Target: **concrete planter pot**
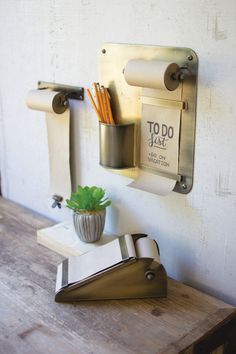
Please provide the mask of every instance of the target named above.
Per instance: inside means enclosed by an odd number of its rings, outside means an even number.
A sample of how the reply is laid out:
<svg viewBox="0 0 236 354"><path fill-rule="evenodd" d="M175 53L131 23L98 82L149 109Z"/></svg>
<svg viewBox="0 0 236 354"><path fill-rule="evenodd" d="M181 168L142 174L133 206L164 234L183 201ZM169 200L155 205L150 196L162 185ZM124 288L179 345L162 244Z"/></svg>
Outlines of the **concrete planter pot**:
<svg viewBox="0 0 236 354"><path fill-rule="evenodd" d="M103 232L105 223L106 209L103 209L105 210L94 212L74 212L73 215L73 222L76 234L77 234L80 240L84 242L91 243L98 241L101 237Z"/></svg>

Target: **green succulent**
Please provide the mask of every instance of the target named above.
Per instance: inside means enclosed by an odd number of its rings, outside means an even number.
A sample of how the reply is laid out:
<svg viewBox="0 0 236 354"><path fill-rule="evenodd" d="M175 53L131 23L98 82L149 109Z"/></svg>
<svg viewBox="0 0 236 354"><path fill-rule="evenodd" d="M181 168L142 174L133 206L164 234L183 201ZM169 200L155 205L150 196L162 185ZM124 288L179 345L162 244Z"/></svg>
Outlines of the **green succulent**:
<svg viewBox="0 0 236 354"><path fill-rule="evenodd" d="M71 198L66 200L67 206L67 207L71 209L75 212L82 211L92 212L93 211L99 211L103 210L111 204L111 202L108 198L104 198L105 194L105 190L101 188L95 186L89 187L87 186L83 187L79 185L75 193L71 193Z"/></svg>

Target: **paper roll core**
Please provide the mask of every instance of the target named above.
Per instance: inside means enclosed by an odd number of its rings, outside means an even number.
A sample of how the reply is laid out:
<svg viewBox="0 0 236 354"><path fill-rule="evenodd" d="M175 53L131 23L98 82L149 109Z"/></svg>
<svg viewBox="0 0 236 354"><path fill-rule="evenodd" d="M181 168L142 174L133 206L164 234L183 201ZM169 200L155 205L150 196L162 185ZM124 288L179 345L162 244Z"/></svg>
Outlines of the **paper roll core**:
<svg viewBox="0 0 236 354"><path fill-rule="evenodd" d="M163 61L151 60L145 60L135 59L129 61L126 65L124 71L124 76L127 83L132 86L136 86L140 87L158 89L163 89L171 91L175 90L179 86L179 82L176 78L176 73L180 70L179 66L175 63Z"/></svg>

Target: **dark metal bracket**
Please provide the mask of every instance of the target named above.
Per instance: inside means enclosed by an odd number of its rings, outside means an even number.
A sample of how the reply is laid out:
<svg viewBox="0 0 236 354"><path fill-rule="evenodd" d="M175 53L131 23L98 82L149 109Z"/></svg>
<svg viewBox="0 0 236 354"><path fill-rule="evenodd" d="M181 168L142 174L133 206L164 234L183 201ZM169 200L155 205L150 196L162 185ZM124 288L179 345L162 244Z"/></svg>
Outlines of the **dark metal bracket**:
<svg viewBox="0 0 236 354"><path fill-rule="evenodd" d="M59 195L54 194L52 197L53 201L52 208L54 208L59 207L57 208L61 209L61 204L63 200L63 197Z"/></svg>
<svg viewBox="0 0 236 354"><path fill-rule="evenodd" d="M66 97L70 99L74 99L82 101L84 100L84 88L82 87L71 86L62 84L53 83L42 81L38 81L38 89L50 89L53 91L63 92L66 96Z"/></svg>

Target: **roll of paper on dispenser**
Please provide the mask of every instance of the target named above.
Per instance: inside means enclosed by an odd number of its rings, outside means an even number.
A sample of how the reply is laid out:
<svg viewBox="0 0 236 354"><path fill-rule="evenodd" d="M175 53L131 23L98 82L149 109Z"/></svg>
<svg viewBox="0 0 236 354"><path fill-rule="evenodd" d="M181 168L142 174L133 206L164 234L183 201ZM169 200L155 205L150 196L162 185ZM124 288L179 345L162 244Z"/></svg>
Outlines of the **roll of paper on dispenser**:
<svg viewBox="0 0 236 354"><path fill-rule="evenodd" d="M148 60L134 59L129 61L126 65L124 69L124 76L127 83L132 86L136 86L140 87L158 89L163 89L171 91L175 90L179 86L179 82L176 77L176 73L180 70L179 66L175 63L163 61L153 60Z"/></svg>
<svg viewBox="0 0 236 354"><path fill-rule="evenodd" d="M160 256L158 251L158 247L155 241L152 239L148 237L142 237L138 239L137 240L135 243L136 252L138 257L143 258L141 257L146 257L153 258L156 262L160 263Z"/></svg>
<svg viewBox="0 0 236 354"><path fill-rule="evenodd" d="M68 106L68 102L66 97L64 93L49 90L45 89L38 89L34 90L30 90L27 96L26 103L28 107L34 110L37 110L52 113L61 114L65 112Z"/></svg>

